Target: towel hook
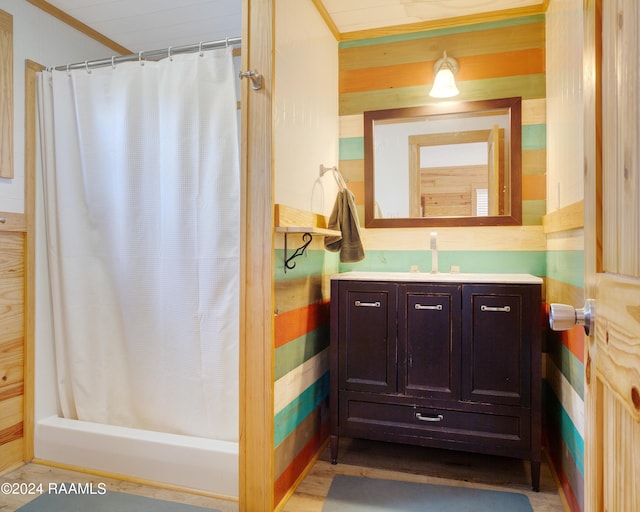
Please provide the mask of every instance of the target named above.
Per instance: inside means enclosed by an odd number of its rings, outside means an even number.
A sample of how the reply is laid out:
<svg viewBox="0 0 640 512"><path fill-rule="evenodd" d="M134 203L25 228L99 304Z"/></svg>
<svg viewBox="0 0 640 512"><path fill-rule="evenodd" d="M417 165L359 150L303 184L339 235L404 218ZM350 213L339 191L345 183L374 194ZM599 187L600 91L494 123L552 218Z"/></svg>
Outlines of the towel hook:
<svg viewBox="0 0 640 512"><path fill-rule="evenodd" d="M336 166L330 167L326 167L322 164L320 164L320 178L327 172L332 171L335 180L340 190L344 190L346 188L346 183L343 177Z"/></svg>

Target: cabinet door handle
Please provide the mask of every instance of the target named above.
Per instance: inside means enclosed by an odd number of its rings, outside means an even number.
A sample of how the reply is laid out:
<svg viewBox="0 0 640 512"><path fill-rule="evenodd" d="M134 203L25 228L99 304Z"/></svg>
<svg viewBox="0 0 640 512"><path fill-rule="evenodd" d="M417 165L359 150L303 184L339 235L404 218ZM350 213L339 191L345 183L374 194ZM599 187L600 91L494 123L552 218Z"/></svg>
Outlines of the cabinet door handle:
<svg viewBox="0 0 640 512"><path fill-rule="evenodd" d="M415 414L415 418L420 421L431 422L438 422L443 421L444 417L442 414L435 415L431 415L423 416L421 412L416 412Z"/></svg>
<svg viewBox="0 0 640 512"><path fill-rule="evenodd" d="M510 312L511 310L510 306L498 307L494 307L483 305L481 307L481 311L496 312Z"/></svg>
<svg viewBox="0 0 640 512"><path fill-rule="evenodd" d="M381 303L379 301L373 302L362 302L358 300L355 301L355 306L358 307L374 307L378 308L381 307Z"/></svg>
<svg viewBox="0 0 640 512"><path fill-rule="evenodd" d="M439 311L443 310L443 306L441 304L435 305L429 305L415 304L415 310L437 310Z"/></svg>

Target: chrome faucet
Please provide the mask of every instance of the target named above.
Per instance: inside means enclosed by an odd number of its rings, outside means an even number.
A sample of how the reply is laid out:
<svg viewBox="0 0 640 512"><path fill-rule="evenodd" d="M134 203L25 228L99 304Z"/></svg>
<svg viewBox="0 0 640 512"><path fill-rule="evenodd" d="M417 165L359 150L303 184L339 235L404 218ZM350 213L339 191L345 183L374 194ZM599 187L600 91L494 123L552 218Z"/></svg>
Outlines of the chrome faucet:
<svg viewBox="0 0 640 512"><path fill-rule="evenodd" d="M438 259L437 236L437 232L433 231L432 230L430 238L431 260L432 264L432 268L431 273L438 273Z"/></svg>

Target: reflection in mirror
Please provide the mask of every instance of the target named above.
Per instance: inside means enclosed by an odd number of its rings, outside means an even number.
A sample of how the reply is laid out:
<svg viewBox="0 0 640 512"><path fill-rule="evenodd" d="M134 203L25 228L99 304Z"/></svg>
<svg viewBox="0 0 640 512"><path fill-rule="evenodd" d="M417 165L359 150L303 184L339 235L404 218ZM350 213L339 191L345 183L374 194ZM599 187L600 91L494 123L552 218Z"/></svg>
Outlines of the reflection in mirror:
<svg viewBox="0 0 640 512"><path fill-rule="evenodd" d="M365 154L365 227L396 227L521 224L521 98L504 99L432 105L420 107L364 112Z"/></svg>

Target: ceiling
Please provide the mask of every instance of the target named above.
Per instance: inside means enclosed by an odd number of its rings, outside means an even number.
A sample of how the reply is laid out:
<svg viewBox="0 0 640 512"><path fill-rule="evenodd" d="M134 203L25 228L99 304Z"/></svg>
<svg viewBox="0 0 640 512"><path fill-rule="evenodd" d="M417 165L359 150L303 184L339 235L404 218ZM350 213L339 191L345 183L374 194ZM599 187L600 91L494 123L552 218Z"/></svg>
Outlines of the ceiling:
<svg viewBox="0 0 640 512"><path fill-rule="evenodd" d="M240 36L241 30L241 0L48 0L49 3L133 52L155 49ZM317 3L322 3L340 33L430 21L502 10L540 5L543 0L313 0Z"/></svg>

